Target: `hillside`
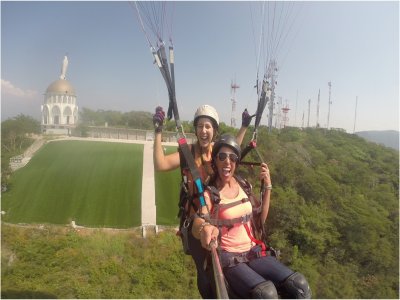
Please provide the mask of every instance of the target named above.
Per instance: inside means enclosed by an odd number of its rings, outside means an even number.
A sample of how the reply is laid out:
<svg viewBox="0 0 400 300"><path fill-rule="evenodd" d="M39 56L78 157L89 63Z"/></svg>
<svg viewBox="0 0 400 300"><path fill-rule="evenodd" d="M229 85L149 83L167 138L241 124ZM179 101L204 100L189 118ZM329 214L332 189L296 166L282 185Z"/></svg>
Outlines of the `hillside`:
<svg viewBox="0 0 400 300"><path fill-rule="evenodd" d="M334 130L314 129L300 130L293 127L267 134L265 130L259 132L258 147L270 167L273 187L270 212L266 224L270 244L282 250L282 260L309 277L314 292L313 296L319 298L398 298L399 259L398 255L399 235L398 225L399 205L399 157L397 151L371 143L357 136ZM242 174L254 172L242 167ZM252 159L258 159L253 155Z"/></svg>
<svg viewBox="0 0 400 300"><path fill-rule="evenodd" d="M399 131L392 130L389 130L385 131L366 131L356 132L356 136L357 135L364 138L369 141L377 143L394 149L399 150Z"/></svg>
<svg viewBox="0 0 400 300"><path fill-rule="evenodd" d="M399 152L370 142L357 136L333 130L288 128L270 133L260 127L258 134L257 147L270 166L273 187L270 212L265 226L268 233L268 244L281 250L281 260L296 270L306 275L313 291L313 298L399 298ZM2 291L22 290L44 292L60 298L86 297L91 298L168 298L172 297L193 298L196 294L186 294L181 290L193 290L193 274L183 273L189 265L184 263L188 257L179 252L179 241L165 235L143 242L124 242L122 246L103 237L104 242L94 242L92 238L83 239L72 233L60 234L28 233L23 229L2 227L2 265L7 267L2 269ZM145 253L153 253L156 262L161 263L158 254L172 255L173 260L163 260L161 273L154 264L136 263L138 258L143 258ZM248 178L258 192L258 168L240 167L240 173ZM84 260L78 270L66 267L82 254L77 245L84 247ZM47 275L54 263L57 273ZM253 152L248 159L257 161L257 156ZM102 284L106 287L101 290L93 288ZM249 129L245 141L249 140L251 133ZM50 247L41 250L46 241ZM227 127L220 131L232 131ZM73 276L78 271L78 278ZM90 259L93 254L96 259Z"/></svg>

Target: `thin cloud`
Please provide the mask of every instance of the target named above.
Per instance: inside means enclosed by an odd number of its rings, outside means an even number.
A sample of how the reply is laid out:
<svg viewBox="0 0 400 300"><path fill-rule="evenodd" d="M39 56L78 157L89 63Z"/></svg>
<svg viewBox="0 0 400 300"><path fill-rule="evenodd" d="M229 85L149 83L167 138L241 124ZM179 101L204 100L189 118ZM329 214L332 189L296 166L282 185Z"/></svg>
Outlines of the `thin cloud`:
<svg viewBox="0 0 400 300"><path fill-rule="evenodd" d="M37 91L28 89L24 90L13 85L11 82L1 79L1 93L5 95L15 96L17 97L29 99L35 97L38 93Z"/></svg>

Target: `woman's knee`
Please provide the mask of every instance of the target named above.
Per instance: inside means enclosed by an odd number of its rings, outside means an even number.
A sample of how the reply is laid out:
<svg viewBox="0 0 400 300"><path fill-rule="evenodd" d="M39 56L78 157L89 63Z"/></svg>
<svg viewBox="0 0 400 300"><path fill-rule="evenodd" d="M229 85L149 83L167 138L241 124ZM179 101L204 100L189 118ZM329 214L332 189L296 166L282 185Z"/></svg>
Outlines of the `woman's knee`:
<svg viewBox="0 0 400 300"><path fill-rule="evenodd" d="M288 293L289 293L291 298L304 299L310 299L311 297L311 290L307 281L303 274L296 272L291 275L284 281L282 285L286 291Z"/></svg>
<svg viewBox="0 0 400 300"><path fill-rule="evenodd" d="M278 294L276 289L275 286L272 281L265 281L263 282L262 282L252 289L251 294L251 298L256 299L278 299Z"/></svg>

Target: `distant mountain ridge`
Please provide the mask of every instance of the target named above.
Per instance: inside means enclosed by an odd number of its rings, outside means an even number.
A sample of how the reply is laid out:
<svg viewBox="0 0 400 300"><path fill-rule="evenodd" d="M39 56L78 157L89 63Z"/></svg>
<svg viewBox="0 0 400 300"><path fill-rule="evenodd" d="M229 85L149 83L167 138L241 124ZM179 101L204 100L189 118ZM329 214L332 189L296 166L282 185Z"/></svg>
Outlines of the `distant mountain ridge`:
<svg viewBox="0 0 400 300"><path fill-rule="evenodd" d="M369 141L384 145L385 146L392 148L396 150L399 150L399 131L391 130L386 130L382 131L364 131L356 132L355 134Z"/></svg>

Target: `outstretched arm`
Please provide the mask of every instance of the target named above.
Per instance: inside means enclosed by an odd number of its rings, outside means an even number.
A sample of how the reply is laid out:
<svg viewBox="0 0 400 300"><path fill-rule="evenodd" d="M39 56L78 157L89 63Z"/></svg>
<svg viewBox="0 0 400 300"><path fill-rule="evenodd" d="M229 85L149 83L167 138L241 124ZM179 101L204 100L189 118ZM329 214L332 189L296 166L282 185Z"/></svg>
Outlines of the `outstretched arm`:
<svg viewBox="0 0 400 300"><path fill-rule="evenodd" d="M155 136L153 150L153 156L154 166L156 171L167 171L175 169L180 166L180 160L178 152L171 154L165 156L162 145L162 132L165 114L162 107L158 106L153 117L153 123L155 127Z"/></svg>
<svg viewBox="0 0 400 300"><path fill-rule="evenodd" d="M239 145L241 145L243 141L246 131L251 122L252 118L256 115L250 115L247 110L248 109L245 109L242 114L242 125L236 137L236 139Z"/></svg>
<svg viewBox="0 0 400 300"><path fill-rule="evenodd" d="M241 145L243 141L245 134L247 130L247 127L242 126L239 130L239 131L236 137L236 140L239 145Z"/></svg>
<svg viewBox="0 0 400 300"><path fill-rule="evenodd" d="M162 134L162 132L155 133L154 145L153 150L153 154L154 166L156 171L168 171L176 169L180 166L180 160L179 153L177 152L167 155L164 154L164 151L162 145Z"/></svg>
<svg viewBox="0 0 400 300"><path fill-rule="evenodd" d="M270 198L272 187L270 175L268 167L269 166L265 163L261 163L261 168L260 179L264 181L266 189L262 200L261 222L261 224L264 224L267 218L269 210L270 202Z"/></svg>

